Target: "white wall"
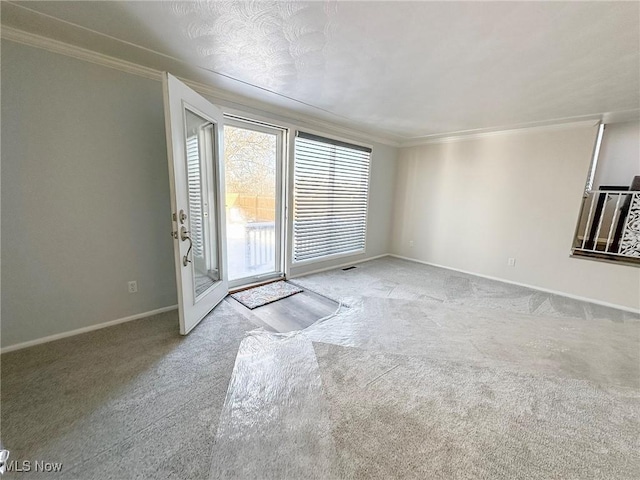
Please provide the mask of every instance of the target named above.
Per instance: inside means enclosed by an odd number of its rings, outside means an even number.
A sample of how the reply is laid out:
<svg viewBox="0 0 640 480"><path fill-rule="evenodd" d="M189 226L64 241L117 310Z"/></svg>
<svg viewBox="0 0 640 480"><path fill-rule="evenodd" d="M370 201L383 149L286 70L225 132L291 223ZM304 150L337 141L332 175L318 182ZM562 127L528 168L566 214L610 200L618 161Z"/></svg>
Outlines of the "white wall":
<svg viewBox="0 0 640 480"><path fill-rule="evenodd" d="M394 211L395 217L392 253L423 261L636 309L640 308L640 269L631 267L574 258L569 255L596 133L596 127L587 126L550 130L532 129L446 143L437 143L402 149L399 156ZM516 258L516 267L507 267L508 257Z"/></svg>
<svg viewBox="0 0 640 480"><path fill-rule="evenodd" d="M640 175L640 122L633 122L606 124L594 181L594 190L601 185L629 186L634 176Z"/></svg>
<svg viewBox="0 0 640 480"><path fill-rule="evenodd" d="M2 239L1 345L5 347L173 305L177 302L172 250L169 189L161 83L42 50L3 40L2 47ZM374 142L373 146L367 254L293 269L293 274L388 253L390 248L390 225L397 149ZM128 280L138 280L139 293L131 295L127 292Z"/></svg>

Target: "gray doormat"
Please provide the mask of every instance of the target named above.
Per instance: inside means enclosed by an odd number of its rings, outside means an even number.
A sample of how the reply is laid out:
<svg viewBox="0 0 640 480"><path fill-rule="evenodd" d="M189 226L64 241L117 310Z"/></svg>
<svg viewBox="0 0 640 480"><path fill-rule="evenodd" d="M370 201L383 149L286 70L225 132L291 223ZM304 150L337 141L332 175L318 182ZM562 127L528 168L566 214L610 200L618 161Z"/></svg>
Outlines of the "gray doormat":
<svg viewBox="0 0 640 480"><path fill-rule="evenodd" d="M238 301L248 308L253 309L279 300L304 291L303 289L283 281L279 281L268 284L252 288L231 294L232 298Z"/></svg>

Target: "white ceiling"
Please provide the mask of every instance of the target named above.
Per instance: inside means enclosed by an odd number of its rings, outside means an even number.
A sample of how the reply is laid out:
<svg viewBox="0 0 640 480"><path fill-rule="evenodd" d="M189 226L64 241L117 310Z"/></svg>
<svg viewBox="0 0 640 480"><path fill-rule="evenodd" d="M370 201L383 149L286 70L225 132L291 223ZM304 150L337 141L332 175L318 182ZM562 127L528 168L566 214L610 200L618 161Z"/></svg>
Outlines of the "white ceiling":
<svg viewBox="0 0 640 480"><path fill-rule="evenodd" d="M2 23L158 69L180 70L174 73L302 114L403 141L463 131L475 131L592 118L618 111L637 116L640 109L640 3L636 2L321 2L198 2L23 2L2 5Z"/></svg>

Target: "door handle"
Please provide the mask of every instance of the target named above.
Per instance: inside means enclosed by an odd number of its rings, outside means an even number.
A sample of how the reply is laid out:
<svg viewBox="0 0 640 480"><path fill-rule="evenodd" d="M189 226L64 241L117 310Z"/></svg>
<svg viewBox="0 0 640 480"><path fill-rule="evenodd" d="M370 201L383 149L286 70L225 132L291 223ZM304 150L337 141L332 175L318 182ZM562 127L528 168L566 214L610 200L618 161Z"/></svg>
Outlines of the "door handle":
<svg viewBox="0 0 640 480"><path fill-rule="evenodd" d="M189 240L189 247L187 252L183 257L183 266L187 266L191 261L188 257L192 249L193 244L188 232L184 226L180 228L180 237L182 241Z"/></svg>

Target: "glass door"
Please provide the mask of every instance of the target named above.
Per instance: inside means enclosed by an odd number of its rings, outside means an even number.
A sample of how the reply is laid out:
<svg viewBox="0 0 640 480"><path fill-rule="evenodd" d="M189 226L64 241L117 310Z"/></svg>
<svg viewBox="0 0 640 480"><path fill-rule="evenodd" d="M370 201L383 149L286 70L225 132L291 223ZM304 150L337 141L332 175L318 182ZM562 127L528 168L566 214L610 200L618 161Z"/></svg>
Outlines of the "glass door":
<svg viewBox="0 0 640 480"><path fill-rule="evenodd" d="M236 119L227 118L224 125L227 241L227 258L230 288L269 280L283 276L282 256L282 230L283 204L282 200L283 130L278 128Z"/></svg>
<svg viewBox="0 0 640 480"><path fill-rule="evenodd" d="M224 121L222 112L175 77L165 72L163 78L166 135L167 140L174 248L179 314L180 334L187 334L228 294L228 276L225 266L226 225L223 198L224 186L222 133Z"/></svg>

